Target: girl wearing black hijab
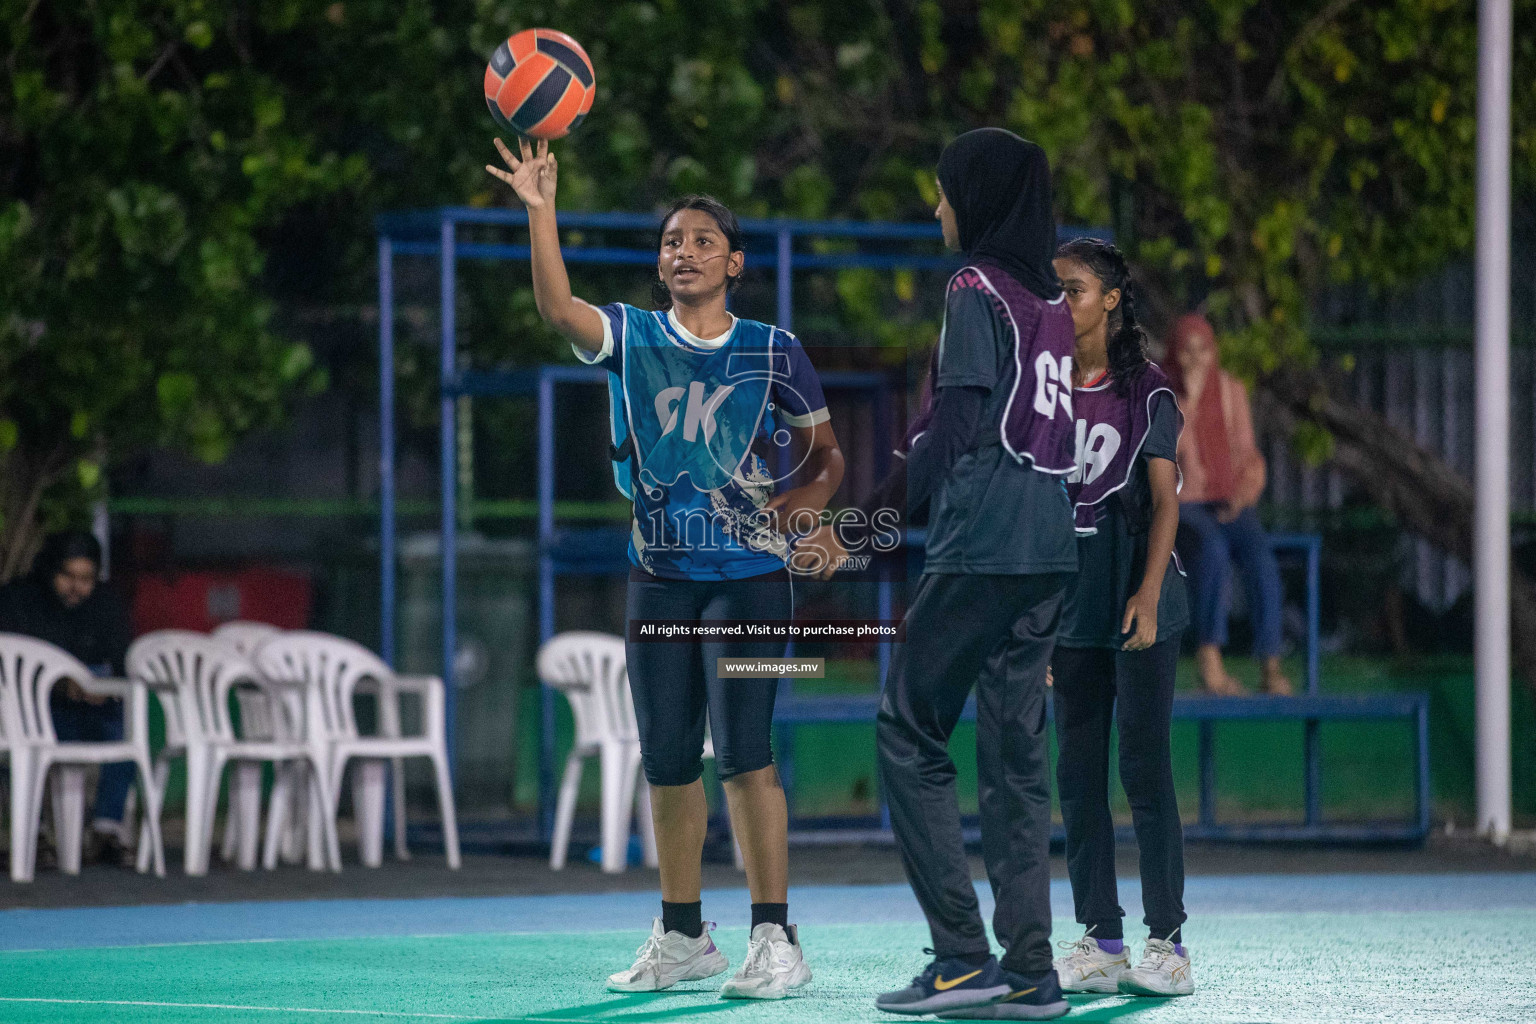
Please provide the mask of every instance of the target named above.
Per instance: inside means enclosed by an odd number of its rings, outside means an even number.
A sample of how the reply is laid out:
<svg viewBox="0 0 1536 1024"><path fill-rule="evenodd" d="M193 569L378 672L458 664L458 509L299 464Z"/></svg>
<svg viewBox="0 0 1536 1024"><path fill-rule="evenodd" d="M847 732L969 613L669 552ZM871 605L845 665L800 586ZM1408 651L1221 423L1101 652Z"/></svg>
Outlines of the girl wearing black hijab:
<svg viewBox="0 0 1536 1024"><path fill-rule="evenodd" d="M908 509L930 505L925 567L905 616L905 639L894 652L876 725L881 777L904 867L931 927L934 960L908 987L879 996L876 1007L893 1013L962 1015L988 1019L1047 1019L1068 1012L1051 965L1048 843L1051 830L1044 684L1065 591L1078 564L1072 514L1062 480L1074 468L1074 432L1070 390L1073 323L1051 263L1055 245L1049 169L1041 148L1001 129L980 129L946 146L938 164L939 218L946 242L968 260L948 284L944 324L917 418L903 445ZM977 690L978 754L984 856L996 903L993 925L1005 953L1001 964L992 956L969 873L948 742L974 684ZM835 565L844 545L828 528L801 544L825 544Z"/></svg>

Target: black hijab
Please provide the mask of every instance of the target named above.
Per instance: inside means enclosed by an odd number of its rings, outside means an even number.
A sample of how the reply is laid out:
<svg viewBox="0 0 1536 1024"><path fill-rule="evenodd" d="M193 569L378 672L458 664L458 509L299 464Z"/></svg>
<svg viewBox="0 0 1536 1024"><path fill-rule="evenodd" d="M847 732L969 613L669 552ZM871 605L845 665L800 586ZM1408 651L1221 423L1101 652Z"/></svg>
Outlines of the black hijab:
<svg viewBox="0 0 1536 1024"><path fill-rule="evenodd" d="M48 536L30 574L0 587L0 632L18 633L39 638L60 647L96 671L122 676L126 652L134 637L127 607L106 584L99 584L88 598L74 608L65 607L54 588L53 578L70 558L86 557L99 568L103 560L101 546L90 533L70 532ZM62 686L53 690L54 699L64 699Z"/></svg>
<svg viewBox="0 0 1536 1024"><path fill-rule="evenodd" d="M963 134L946 146L939 159L937 177L958 221L960 248L967 257L984 259L1002 267L1039 298L1053 302L1063 291L1051 263L1057 245L1049 167L1043 149L1002 128L981 128Z"/></svg>

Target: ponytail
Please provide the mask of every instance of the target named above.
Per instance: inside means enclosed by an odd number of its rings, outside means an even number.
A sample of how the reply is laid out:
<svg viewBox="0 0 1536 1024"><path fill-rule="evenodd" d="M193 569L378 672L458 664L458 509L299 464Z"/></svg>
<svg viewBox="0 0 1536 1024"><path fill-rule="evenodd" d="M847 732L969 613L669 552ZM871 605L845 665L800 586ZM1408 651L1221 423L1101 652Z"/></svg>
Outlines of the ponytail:
<svg viewBox="0 0 1536 1024"><path fill-rule="evenodd" d="M1080 238L1064 244L1057 250L1057 257L1073 259L1084 264L1100 281L1105 292L1117 289L1121 292L1120 301L1108 315L1107 359L1109 373L1117 393L1123 396L1128 394L1149 363L1147 334L1136 318L1134 283L1124 254L1112 244L1098 239Z"/></svg>

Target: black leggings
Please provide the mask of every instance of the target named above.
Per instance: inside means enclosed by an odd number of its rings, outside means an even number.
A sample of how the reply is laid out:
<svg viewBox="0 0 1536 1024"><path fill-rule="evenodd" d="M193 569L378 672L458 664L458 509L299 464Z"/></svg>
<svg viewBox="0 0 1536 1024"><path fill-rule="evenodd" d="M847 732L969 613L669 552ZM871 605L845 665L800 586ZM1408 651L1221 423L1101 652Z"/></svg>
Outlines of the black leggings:
<svg viewBox="0 0 1536 1024"><path fill-rule="evenodd" d="M646 781L655 786L685 786L700 778L707 713L718 775L723 781L773 764L771 741L773 710L779 682L777 678L719 678L717 658L779 658L786 652L783 640L675 641L634 641L626 641L628 675L639 731ZM666 619L704 621L787 620L793 617L791 581L786 570L740 580L696 581L662 579L632 568L628 586L627 617L630 621Z"/></svg>
<svg viewBox="0 0 1536 1024"><path fill-rule="evenodd" d="M1066 833L1067 858L1077 922L1093 928L1096 939L1121 939L1123 911L1119 904L1115 873L1115 832L1109 806L1108 772L1111 724L1118 723L1120 777L1130 805L1139 852L1145 922L1153 937L1181 942L1184 882L1182 832L1171 767L1171 712L1179 644L1177 635L1136 653L1099 648L1056 648L1053 658L1055 726L1059 748L1057 783Z"/></svg>

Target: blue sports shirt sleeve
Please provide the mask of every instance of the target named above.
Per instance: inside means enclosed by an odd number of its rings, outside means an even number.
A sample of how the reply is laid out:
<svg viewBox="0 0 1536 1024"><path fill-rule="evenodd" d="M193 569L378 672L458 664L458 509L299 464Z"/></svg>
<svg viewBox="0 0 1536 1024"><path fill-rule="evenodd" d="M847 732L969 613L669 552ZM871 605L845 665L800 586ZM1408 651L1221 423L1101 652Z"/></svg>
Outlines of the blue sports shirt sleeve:
<svg viewBox="0 0 1536 1024"><path fill-rule="evenodd" d="M622 374L623 350L628 319L637 311L621 303L613 303L594 307L602 317L604 333L602 348L596 353L589 352L572 343L571 347L578 360L585 364L600 367L616 374Z"/></svg>
<svg viewBox="0 0 1536 1024"><path fill-rule="evenodd" d="M789 338L786 348L788 358L787 379L776 375L773 390L773 401L783 422L794 427L809 427L828 421L830 417L819 377L798 339L784 331L780 336Z"/></svg>

